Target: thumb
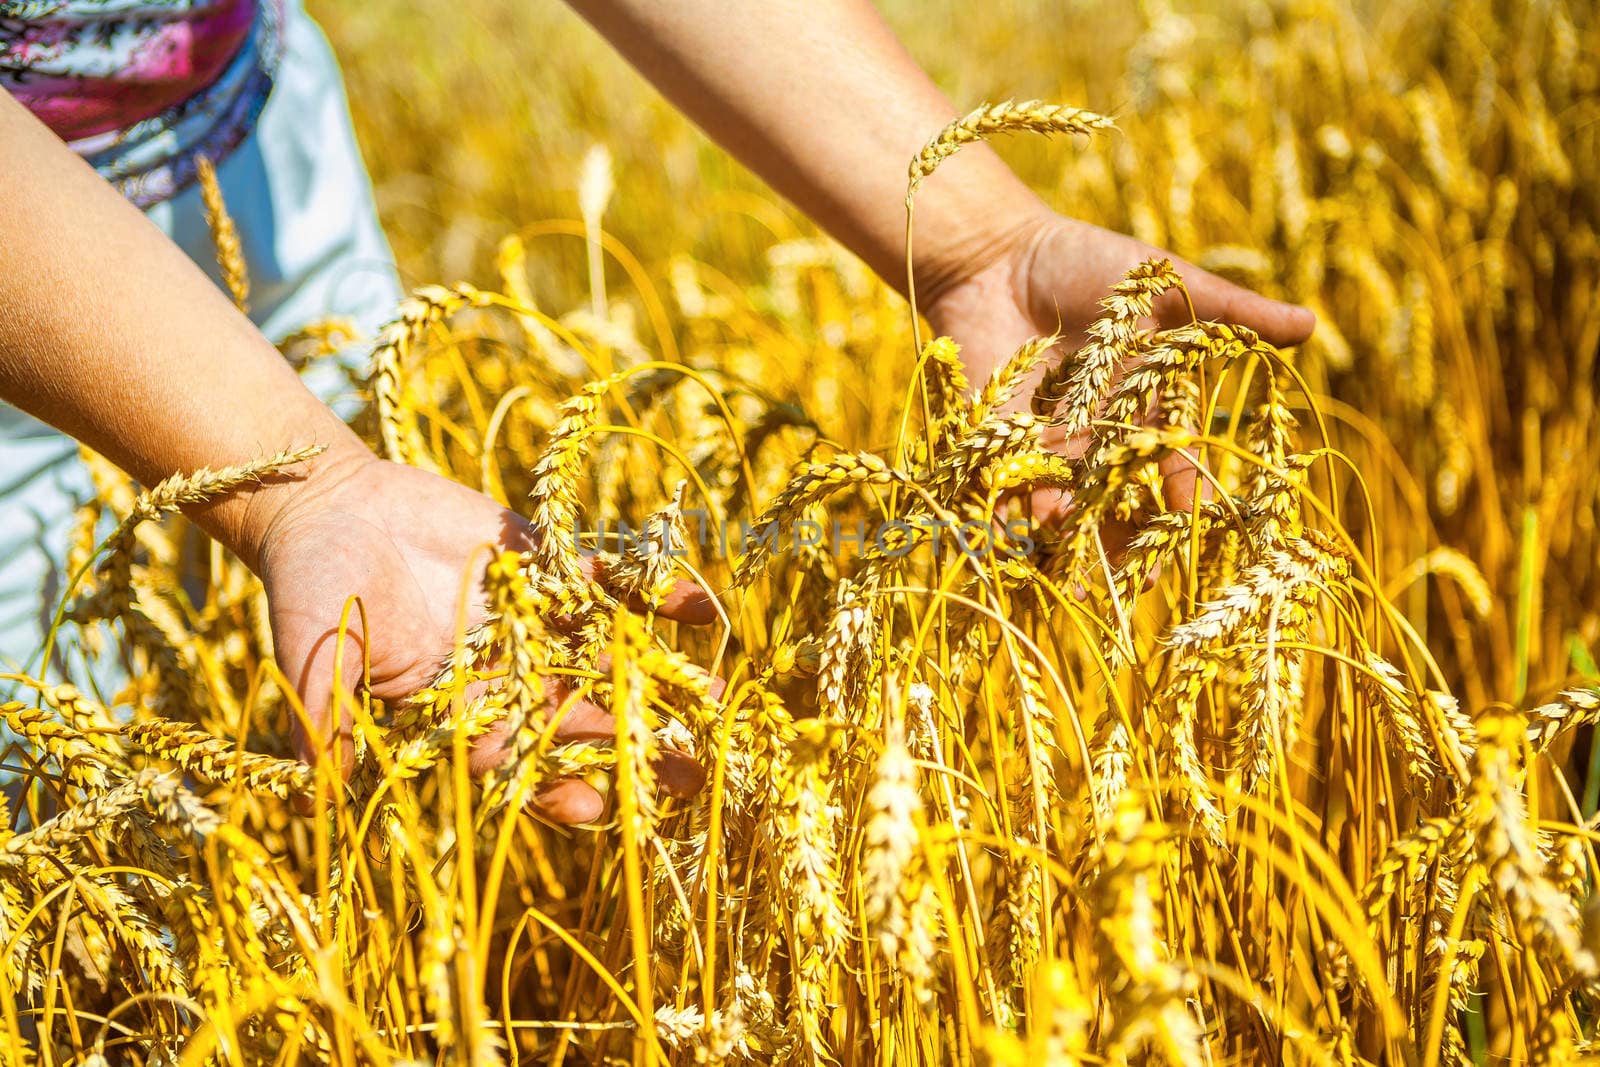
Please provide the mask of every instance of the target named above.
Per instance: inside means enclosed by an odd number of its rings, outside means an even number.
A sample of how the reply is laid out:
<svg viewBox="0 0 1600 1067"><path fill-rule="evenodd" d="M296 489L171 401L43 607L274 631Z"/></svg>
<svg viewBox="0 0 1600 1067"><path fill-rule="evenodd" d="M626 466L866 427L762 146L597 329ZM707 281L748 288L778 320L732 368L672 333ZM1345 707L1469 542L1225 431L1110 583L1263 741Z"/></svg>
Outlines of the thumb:
<svg viewBox="0 0 1600 1067"><path fill-rule="evenodd" d="M1306 307L1272 299L1188 264L1180 264L1177 269L1183 278L1199 317L1245 326L1259 333L1263 339L1278 347L1286 347L1302 343L1310 337L1315 325L1315 315Z"/></svg>

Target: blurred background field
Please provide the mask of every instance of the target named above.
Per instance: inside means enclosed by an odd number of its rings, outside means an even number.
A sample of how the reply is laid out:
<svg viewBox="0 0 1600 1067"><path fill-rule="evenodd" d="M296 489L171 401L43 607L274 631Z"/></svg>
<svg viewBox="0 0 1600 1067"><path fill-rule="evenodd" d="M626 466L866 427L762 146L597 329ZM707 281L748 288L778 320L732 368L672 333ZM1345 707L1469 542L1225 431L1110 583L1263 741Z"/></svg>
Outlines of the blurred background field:
<svg viewBox="0 0 1600 1067"><path fill-rule="evenodd" d="M607 228L645 261L659 264L674 254L700 255L746 283L757 277L763 251L775 240L812 232L808 225L674 110L563 3L471 0L447 6L425 2L371 4L314 0L308 5L343 59L350 100L387 227L403 268L416 280L481 274L492 265L495 246L504 234L535 220L577 216L576 181L582 156L595 143L604 143L614 155L620 190L608 211ZM1118 87L1118 43L1137 38L1138 20L1095 4L920 4L895 1L878 6L914 54L957 103L1031 96L1085 101L1091 78L1115 97L1100 109L1120 114L1128 90ZM1039 145L1017 144L1007 157L1035 163L1029 174L1044 184L1069 161ZM567 268L546 271L545 284L582 286L582 250Z"/></svg>

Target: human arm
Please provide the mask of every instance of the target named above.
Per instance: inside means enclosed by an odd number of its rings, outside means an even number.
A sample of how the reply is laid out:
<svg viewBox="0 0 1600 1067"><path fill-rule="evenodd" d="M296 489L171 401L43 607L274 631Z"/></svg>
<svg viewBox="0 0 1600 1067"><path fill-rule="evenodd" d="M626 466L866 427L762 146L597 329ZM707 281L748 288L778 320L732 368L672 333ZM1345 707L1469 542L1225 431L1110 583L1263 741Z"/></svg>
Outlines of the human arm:
<svg viewBox="0 0 1600 1067"><path fill-rule="evenodd" d="M87 444L148 485L176 472L246 462L312 443L327 446L318 469L345 464L367 452L357 437L304 387L275 349L179 249L16 101L0 92L0 272L0 397ZM254 568L262 533L293 489L283 478L269 485L247 487L190 512L195 521Z"/></svg>
<svg viewBox="0 0 1600 1067"><path fill-rule="evenodd" d="M734 5L710 0L570 0L570 4L666 95L726 148L864 260L891 285L904 290L905 193L908 163L957 113L866 0L770 0ZM936 331L956 338L970 369L979 380L1029 338L1062 329L1070 342L1096 314L1096 303L1129 267L1164 252L1129 237L1054 213L984 144L972 144L944 163L916 194L915 272L919 303ZM1314 321L1308 310L1264 298L1173 257L1200 315L1250 326L1278 345L1295 344L1309 336ZM1175 294L1157 303L1158 315L1174 316L1181 306Z"/></svg>
<svg viewBox="0 0 1600 1067"><path fill-rule="evenodd" d="M757 4L727 4L713 0L569 0L570 4L675 104L733 154L848 247L892 285L904 289L904 198L909 160L958 113L866 0L766 0ZM990 148L980 142L947 160L917 195L916 271L919 293L936 307L947 293L1003 260L1034 261L1034 267L1066 297L1128 267L1156 249L1084 224L1066 227ZM1266 300L1186 264L1183 270L1198 296L1287 344L1309 335L1312 319L1305 309ZM1056 260L1081 259L1081 271L1064 271Z"/></svg>
<svg viewBox="0 0 1600 1067"><path fill-rule="evenodd" d="M327 449L290 477L268 478L187 510L192 518L260 575L267 592L278 663L304 699L307 721L295 723L295 748L307 760L332 750L347 770L349 724L332 722L335 639L347 597L359 596L373 624L368 647L373 695L399 701L429 682L455 646L465 575L488 560L487 546L524 548L529 530L520 518L481 493L422 471L383 462L307 389L275 349L184 254L10 96L0 92L0 327L0 397L93 447L148 485L175 473L245 463L314 443ZM547 813L578 822L598 814L600 798L586 784L565 782L543 798ZM584 736L605 728L609 715L581 703L561 722L560 736ZM685 590L668 602L666 614L702 619L709 612L704 597ZM339 685L353 690L359 681L361 649L348 645ZM482 589L465 606L469 623L483 617ZM491 742L474 757L480 769L502 751Z"/></svg>

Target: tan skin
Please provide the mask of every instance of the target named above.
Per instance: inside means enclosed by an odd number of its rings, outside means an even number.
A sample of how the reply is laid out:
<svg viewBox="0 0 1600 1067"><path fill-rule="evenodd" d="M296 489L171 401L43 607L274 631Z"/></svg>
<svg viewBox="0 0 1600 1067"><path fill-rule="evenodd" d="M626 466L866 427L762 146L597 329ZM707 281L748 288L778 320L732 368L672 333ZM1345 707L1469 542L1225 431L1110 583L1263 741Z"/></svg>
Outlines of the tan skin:
<svg viewBox="0 0 1600 1067"><path fill-rule="evenodd" d="M456 642L464 572L487 559L486 545L526 548L531 534L525 521L481 493L424 471L380 461L367 454L319 470L317 497L299 493L279 510L261 536L258 570L265 584L279 661L306 699L313 723L327 724L326 687L316 683L333 675L335 646L330 624L339 621L347 595L359 595L373 626L368 689L381 700L399 702L431 682ZM601 795L582 781L559 782L542 792L536 805L557 822L579 823L597 820L603 808ZM561 741L615 735L611 714L584 699L562 708L556 735ZM664 617L702 625L715 617L709 599L697 587L681 582L660 610ZM503 761L507 736L497 729L476 742L469 759L477 775ZM664 786L674 793L697 788L703 776L671 759L660 767ZM346 649L343 684L352 691L360 680L360 648ZM315 759L319 748L298 722L294 741L302 758ZM338 750L342 766L349 767L348 737L325 737L326 751ZM481 595L466 605L469 626L484 618ZM552 709L565 703L565 688L551 685Z"/></svg>
<svg viewBox="0 0 1600 1067"><path fill-rule="evenodd" d="M486 496L436 476L381 461L308 391L272 347L185 256L7 94L0 96L0 397L85 442L149 485L176 471L235 463L315 442L329 449L298 473L191 510L191 518L262 576L280 665L302 694L310 722L296 733L297 752L308 761L348 751L330 717L332 686L354 687L360 648L347 651L345 677L333 679L333 639L348 597L359 596L370 619L371 692L386 701L401 701L431 678L453 650L464 575L481 569L490 548L525 545L527 524ZM902 204L907 160L956 113L865 0L770 0L757 6L705 0L574 0L574 6L691 118L898 288L904 287ZM980 378L1025 340L1058 327L1081 331L1102 294L1126 269L1160 250L1050 211L987 147L976 144L946 163L919 194L916 274L923 308L935 330L958 340L973 376ZM1180 263L1199 314L1249 325L1279 345L1302 342L1313 328L1308 310L1272 301ZM581 781L548 788L535 805L557 822L584 822L601 815L601 797ZM608 712L580 703L563 716L557 734L565 739L611 732ZM661 614L687 622L707 622L714 612L706 593L682 584ZM471 756L476 772L504 757L504 737L490 736ZM1194 482L1174 467L1168 497L1182 500ZM482 590L470 582L469 620L484 613ZM698 778L668 769L668 783L690 788Z"/></svg>

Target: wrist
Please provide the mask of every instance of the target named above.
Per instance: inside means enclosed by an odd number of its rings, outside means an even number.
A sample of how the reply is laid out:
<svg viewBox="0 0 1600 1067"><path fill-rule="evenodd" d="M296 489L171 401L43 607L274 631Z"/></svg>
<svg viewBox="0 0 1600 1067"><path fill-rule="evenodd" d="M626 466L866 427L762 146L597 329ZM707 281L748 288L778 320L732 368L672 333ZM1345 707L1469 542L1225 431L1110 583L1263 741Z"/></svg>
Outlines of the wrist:
<svg viewBox="0 0 1600 1067"><path fill-rule="evenodd" d="M1016 274L1016 265L1028 257L1039 232L1055 214L1030 190L1006 170L1004 183L990 181L985 189L952 188L942 197L928 195L939 176L930 179L916 200L913 263L918 303L925 311L939 304L948 293L998 269Z"/></svg>
<svg viewBox="0 0 1600 1067"><path fill-rule="evenodd" d="M983 235L975 235L958 260L938 267L930 267L926 278L918 268L918 308L937 333L951 334L951 325L982 315L1000 307L1010 308L1029 318L1039 314L1030 280L1039 251L1057 232L1063 218L1041 205L1037 212L1021 213L1003 223L996 222Z"/></svg>
<svg viewBox="0 0 1600 1067"><path fill-rule="evenodd" d="M325 446L325 451L294 468L232 491L220 498L186 510L200 527L258 574L266 545L281 529L291 525L298 516L314 511L319 501L326 499L331 489L371 463L381 462L351 430L340 424L328 439L314 442Z"/></svg>

